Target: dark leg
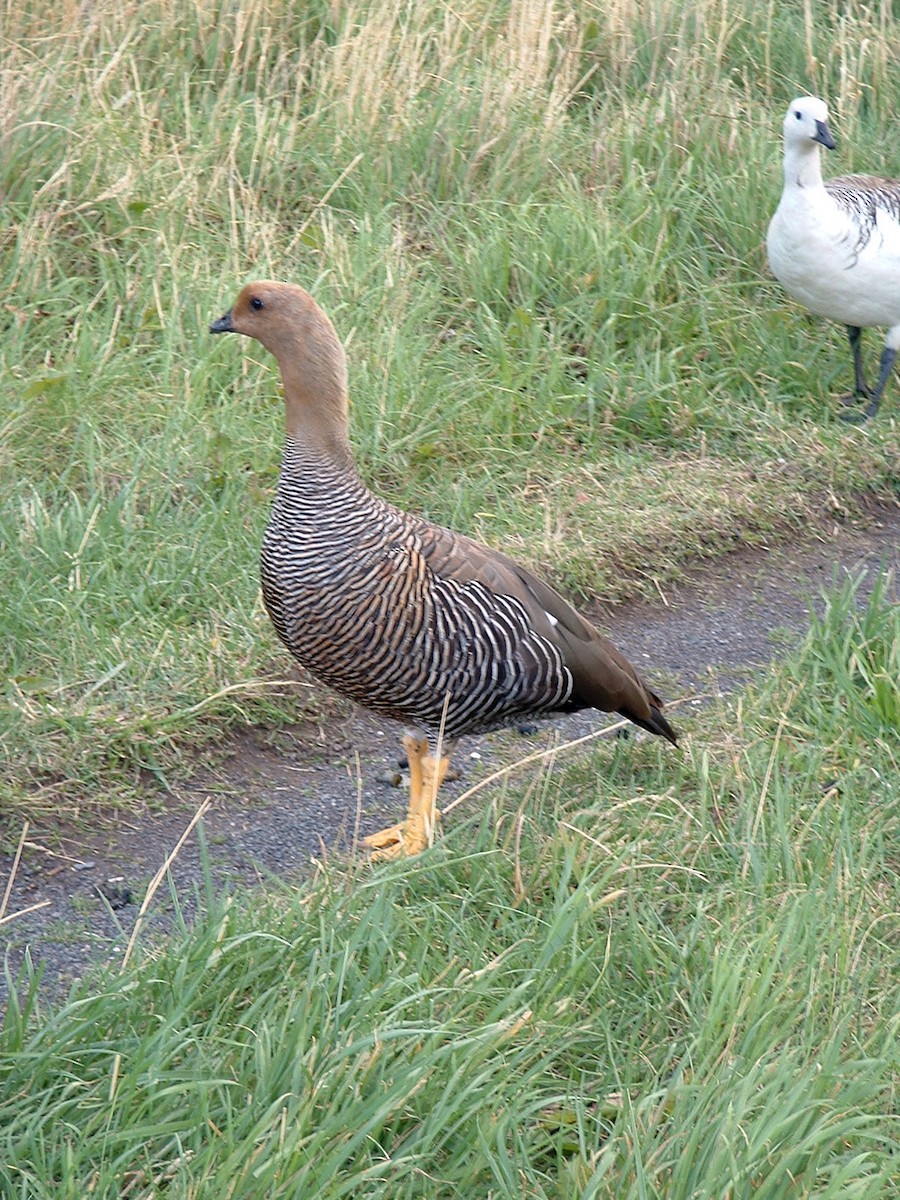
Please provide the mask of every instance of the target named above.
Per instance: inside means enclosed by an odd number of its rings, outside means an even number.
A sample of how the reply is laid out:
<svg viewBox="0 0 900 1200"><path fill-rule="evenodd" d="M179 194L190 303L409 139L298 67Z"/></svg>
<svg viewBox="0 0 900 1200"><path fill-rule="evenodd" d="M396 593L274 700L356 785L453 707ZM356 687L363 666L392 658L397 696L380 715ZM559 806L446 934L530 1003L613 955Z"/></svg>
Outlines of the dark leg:
<svg viewBox="0 0 900 1200"><path fill-rule="evenodd" d="M879 374L875 389L870 395L870 402L861 413L857 410L839 413L841 419L854 423L860 423L872 417L877 413L882 395L888 379L892 371L896 357L897 351L886 346L881 356Z"/></svg>
<svg viewBox="0 0 900 1200"><path fill-rule="evenodd" d="M847 333L853 358L855 383L853 392L840 398L843 404L853 404L859 398L870 400L873 394L867 384L864 375L862 363L862 350L861 337L862 331L860 327L847 326Z"/></svg>
<svg viewBox="0 0 900 1200"><path fill-rule="evenodd" d="M870 402L865 411L866 419L874 416L878 409L887 381L891 374L894 366L897 351L886 346L881 356L878 380Z"/></svg>

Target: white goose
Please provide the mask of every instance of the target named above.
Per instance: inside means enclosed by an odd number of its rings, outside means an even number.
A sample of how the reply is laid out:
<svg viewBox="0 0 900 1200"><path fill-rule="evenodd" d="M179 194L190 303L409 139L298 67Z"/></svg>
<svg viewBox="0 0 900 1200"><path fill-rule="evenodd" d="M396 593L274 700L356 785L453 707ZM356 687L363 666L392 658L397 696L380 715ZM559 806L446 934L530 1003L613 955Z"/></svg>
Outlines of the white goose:
<svg viewBox="0 0 900 1200"><path fill-rule="evenodd" d="M900 344L900 182L867 175L848 175L822 181L820 148L834 149L835 144L827 125L827 107L821 99L803 96L791 102L784 121L784 189L768 230L767 249L771 270L789 294L817 315L846 324L854 363L855 389L845 402L860 398L869 402L864 409L840 415L850 421L865 420L876 413ZM871 390L864 379L861 355L861 329L876 326L889 326L876 385Z"/></svg>

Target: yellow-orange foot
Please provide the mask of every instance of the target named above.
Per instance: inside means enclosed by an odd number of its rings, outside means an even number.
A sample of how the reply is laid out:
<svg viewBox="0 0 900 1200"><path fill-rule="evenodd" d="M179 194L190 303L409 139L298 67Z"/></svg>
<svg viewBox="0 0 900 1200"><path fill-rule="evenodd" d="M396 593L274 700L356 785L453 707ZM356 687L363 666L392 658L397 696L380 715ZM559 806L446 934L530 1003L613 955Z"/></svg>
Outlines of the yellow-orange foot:
<svg viewBox="0 0 900 1200"><path fill-rule="evenodd" d="M436 759L428 753L428 741L407 736L402 739L409 766L410 784L408 815L404 821L368 836L362 841L374 851L372 858L380 860L415 855L433 843L435 825L441 816L435 805L437 792L447 773L449 762L447 757Z"/></svg>

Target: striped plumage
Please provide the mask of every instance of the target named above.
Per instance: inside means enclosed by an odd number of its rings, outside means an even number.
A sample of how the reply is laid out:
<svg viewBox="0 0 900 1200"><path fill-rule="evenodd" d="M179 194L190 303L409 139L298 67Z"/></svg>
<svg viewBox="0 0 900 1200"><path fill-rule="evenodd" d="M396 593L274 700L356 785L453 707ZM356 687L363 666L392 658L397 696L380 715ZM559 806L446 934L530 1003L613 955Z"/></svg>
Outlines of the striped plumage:
<svg viewBox="0 0 900 1200"><path fill-rule="evenodd" d="M846 420L866 419L876 413L900 345L900 182L867 175L847 175L824 181L821 170L821 148L833 149L835 144L828 127L826 104L816 97L802 97L791 102L784 123L784 185L781 199L768 228L767 245L770 268L789 294L815 314L846 325L854 360L855 389L848 401L860 398L869 402L861 412L843 414ZM871 389L866 382L861 359L861 329L876 326L889 326L876 385Z"/></svg>
<svg viewBox="0 0 900 1200"><path fill-rule="evenodd" d="M258 338L277 358L285 387L287 435L277 493L261 553L262 594L276 630L292 654L317 678L376 712L443 732L448 738L501 725L522 716L592 707L621 713L640 726L675 743L675 734L662 714L662 701L644 685L629 662L554 590L504 555L387 503L364 487L352 460L349 438L345 355L331 323L305 290L289 285L263 281L244 288L231 311L210 327L215 332L236 331Z"/></svg>
<svg viewBox="0 0 900 1200"><path fill-rule="evenodd" d="M863 174L854 174L847 176L834 177L824 182L826 192L852 221L850 246L855 262L872 242L873 237L879 238L878 224L879 214L886 214L900 225L900 182Z"/></svg>
<svg viewBox="0 0 900 1200"><path fill-rule="evenodd" d="M564 707L574 683L557 647L533 629L524 606L512 596L495 594L482 582L435 569L436 559L463 552L463 539L394 508L367 490L355 473L309 461L291 438L287 440L276 501L262 547L261 572L264 601L280 638L308 670L337 691L382 714L437 730L441 723L445 697L450 696L445 722L446 737L487 729L524 714Z"/></svg>

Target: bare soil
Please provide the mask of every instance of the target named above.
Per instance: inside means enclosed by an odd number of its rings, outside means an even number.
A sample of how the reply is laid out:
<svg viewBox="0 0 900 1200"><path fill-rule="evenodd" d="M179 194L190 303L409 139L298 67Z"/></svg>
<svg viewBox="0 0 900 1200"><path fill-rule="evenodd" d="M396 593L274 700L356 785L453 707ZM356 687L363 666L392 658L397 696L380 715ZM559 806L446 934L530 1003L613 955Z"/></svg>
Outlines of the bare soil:
<svg viewBox="0 0 900 1200"><path fill-rule="evenodd" d="M399 789L400 729L335 700L333 718L325 723L274 731L247 729L234 733L218 767L198 769L163 797L164 811L123 816L112 826L87 833L58 827L31 828L15 873L12 854L0 855L0 895L12 876L2 932L7 963L14 976L28 956L43 972L41 992L58 997L94 963L120 961L149 883L206 797L213 801L201 824L208 863L205 867L196 828L171 865L170 879L188 918L200 903L206 870L216 890L242 890L276 878L288 882L303 877L313 859L403 815L404 793ZM698 565L654 603L636 602L613 609L595 606L592 616L666 698L687 700L672 717L684 726L686 709L708 695L731 691L797 641L808 628L810 608L845 574L868 573L859 594L862 603L880 571L891 570L900 588L900 504L850 520L826 519L799 544L747 550ZM596 713L584 713L545 725L526 739L514 730L460 742L454 762L463 767L464 780L447 788L451 796L500 763L526 754L555 738L575 738L608 720ZM140 939L142 946L165 933L173 921L169 887L163 884L152 902ZM483 804L485 792L468 803Z"/></svg>

